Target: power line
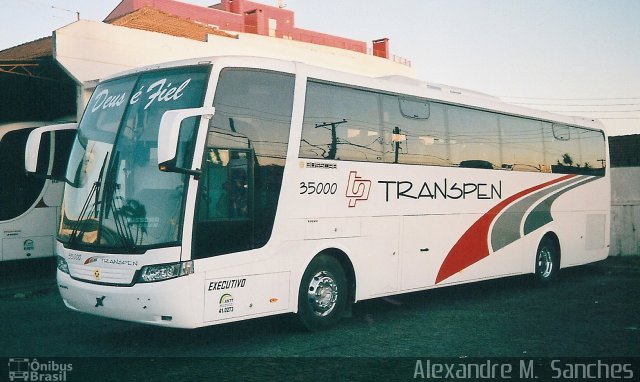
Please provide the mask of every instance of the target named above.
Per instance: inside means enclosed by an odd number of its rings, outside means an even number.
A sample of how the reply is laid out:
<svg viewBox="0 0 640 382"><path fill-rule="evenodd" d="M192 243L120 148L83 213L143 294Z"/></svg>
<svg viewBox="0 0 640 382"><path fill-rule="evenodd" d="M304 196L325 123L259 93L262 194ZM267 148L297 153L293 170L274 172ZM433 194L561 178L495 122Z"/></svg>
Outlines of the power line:
<svg viewBox="0 0 640 382"><path fill-rule="evenodd" d="M640 120L640 117L595 117L593 118L604 120Z"/></svg>
<svg viewBox="0 0 640 382"><path fill-rule="evenodd" d="M607 104L571 104L549 103L539 103L517 102L511 102L512 104L523 105L547 106L569 106L574 107L572 106L581 107L608 107L629 106L639 106L640 103L629 103Z"/></svg>
<svg viewBox="0 0 640 382"><path fill-rule="evenodd" d="M549 111L559 113L625 113L640 112L640 109L636 109L634 110L547 110Z"/></svg>
<svg viewBox="0 0 640 382"><path fill-rule="evenodd" d="M597 101L620 100L640 100L640 97L615 97L593 98L563 98L541 97L529 97L515 96L501 95L500 98L523 99L530 100L561 101Z"/></svg>
<svg viewBox="0 0 640 382"><path fill-rule="evenodd" d="M623 101L639 101L640 97L614 97L592 98L562 98L540 97L501 96L501 98L509 98L515 100L523 100L522 102L516 101L511 103L516 105L529 106L542 106L544 110L555 113L564 113L587 114L588 118L593 118L601 120L612 120L631 121L640 120L640 117L635 115L625 116L619 116L629 113L635 113L640 112L640 109L601 110L605 108L612 109L618 107L629 107L640 106L640 103L634 102L631 103ZM568 109L554 110L554 107L562 107L569 108L578 107L593 108L580 110ZM586 102L602 102L600 103L572 103L581 101ZM612 116L602 115L605 113L609 115L614 114L620 114L617 116ZM568 100L571 103L561 103ZM542 102L534 102L536 101L544 101Z"/></svg>

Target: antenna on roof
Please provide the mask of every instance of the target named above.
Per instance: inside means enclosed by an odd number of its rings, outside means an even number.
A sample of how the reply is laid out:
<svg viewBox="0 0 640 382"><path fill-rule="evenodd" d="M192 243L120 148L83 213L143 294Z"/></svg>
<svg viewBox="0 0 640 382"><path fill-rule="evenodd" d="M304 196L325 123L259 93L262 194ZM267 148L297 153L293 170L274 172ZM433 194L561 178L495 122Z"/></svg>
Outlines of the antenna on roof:
<svg viewBox="0 0 640 382"><path fill-rule="evenodd" d="M80 13L79 11L75 11L64 8L59 7L52 5L51 4L50 8L53 9L65 12L71 13L75 13L76 17L76 21L79 21L80 19ZM44 4L35 4L38 5L43 5L44 7Z"/></svg>
<svg viewBox="0 0 640 382"><path fill-rule="evenodd" d="M277 0L278 8L280 8L281 9L286 7L288 5L283 1L285 0Z"/></svg>

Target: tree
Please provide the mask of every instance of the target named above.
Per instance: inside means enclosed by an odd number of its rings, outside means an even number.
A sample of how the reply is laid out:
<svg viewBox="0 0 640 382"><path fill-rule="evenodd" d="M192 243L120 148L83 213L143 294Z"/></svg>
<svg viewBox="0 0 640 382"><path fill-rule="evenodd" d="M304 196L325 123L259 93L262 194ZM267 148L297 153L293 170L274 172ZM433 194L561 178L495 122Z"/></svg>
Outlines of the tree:
<svg viewBox="0 0 640 382"><path fill-rule="evenodd" d="M567 165L568 166L572 166L574 162L570 155L571 154L566 153L562 155L562 160L563 164Z"/></svg>

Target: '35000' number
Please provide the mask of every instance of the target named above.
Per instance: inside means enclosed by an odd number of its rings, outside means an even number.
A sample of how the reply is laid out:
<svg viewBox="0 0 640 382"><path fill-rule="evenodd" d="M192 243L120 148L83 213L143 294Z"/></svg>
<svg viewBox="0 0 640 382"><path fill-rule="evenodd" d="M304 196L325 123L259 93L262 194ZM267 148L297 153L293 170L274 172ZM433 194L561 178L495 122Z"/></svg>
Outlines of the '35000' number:
<svg viewBox="0 0 640 382"><path fill-rule="evenodd" d="M312 194L321 195L335 194L337 190L337 183L307 182L300 182L300 194L303 195L305 194L310 195Z"/></svg>

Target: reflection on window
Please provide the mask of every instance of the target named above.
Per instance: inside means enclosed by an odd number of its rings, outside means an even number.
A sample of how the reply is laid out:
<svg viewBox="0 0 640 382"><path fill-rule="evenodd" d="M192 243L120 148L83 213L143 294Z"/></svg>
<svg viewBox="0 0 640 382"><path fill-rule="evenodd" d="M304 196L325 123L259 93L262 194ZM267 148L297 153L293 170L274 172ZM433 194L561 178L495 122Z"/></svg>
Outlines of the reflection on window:
<svg viewBox="0 0 640 382"><path fill-rule="evenodd" d="M303 129L303 137L300 149L300 156L306 158L333 159L359 161L383 161L383 151L382 147L383 139L381 131L378 99L377 94L360 90L319 83L309 82L307 91Z"/></svg>
<svg viewBox="0 0 640 382"><path fill-rule="evenodd" d="M521 171L546 172L547 167L545 166L542 123L538 121L502 115L499 118L502 145L501 147L501 169Z"/></svg>
<svg viewBox="0 0 640 382"><path fill-rule="evenodd" d="M401 111L402 105L398 108L398 97L389 95L382 95L382 101L385 141L390 143L385 148L387 162L414 164L446 166L450 164L446 139L444 105L436 103L430 103L428 118L411 118L406 116L405 111Z"/></svg>
<svg viewBox="0 0 640 382"><path fill-rule="evenodd" d="M199 183L193 257L200 258L259 248L265 245L271 237L283 176L293 104L294 77L287 74L259 70L239 69L226 69L221 73L214 100L215 113L209 125L202 167L202 176Z"/></svg>
<svg viewBox="0 0 640 382"><path fill-rule="evenodd" d="M249 218L249 197L248 192L250 187L248 182L251 174L249 152L209 148L206 153L206 175L202 181L207 182L206 189L207 194L203 196L204 200L199 207L199 219L208 221L213 220L227 219L232 220Z"/></svg>
<svg viewBox="0 0 640 382"><path fill-rule="evenodd" d="M398 99L399 103L399 108L401 112L402 116L407 118L420 119L428 119L430 115L430 110L429 103L425 100L409 99L402 97Z"/></svg>
<svg viewBox="0 0 640 382"><path fill-rule="evenodd" d="M582 129L576 129L576 135L580 143L582 158L582 167L585 171L585 173L593 175L604 175L604 169L606 166L604 141L604 137L602 133L597 131Z"/></svg>
<svg viewBox="0 0 640 382"><path fill-rule="evenodd" d="M541 121L530 118L503 114L496 112L440 103L403 95L395 95L311 81L307 85L305 110L299 156L303 158L412 164L513 171L548 172L603 175L606 167L605 158L604 135L598 131Z"/></svg>
<svg viewBox="0 0 640 382"><path fill-rule="evenodd" d="M500 163L499 132L498 128L497 115L492 113L459 107L453 106L449 106L447 109L450 156L452 163L465 167L490 168L498 168Z"/></svg>
<svg viewBox="0 0 640 382"><path fill-rule="evenodd" d="M601 132L568 126L562 128L563 134L558 137L558 125L545 124L545 150L546 158L553 173L595 175L601 176L604 175L606 164L605 158L604 137Z"/></svg>
<svg viewBox="0 0 640 382"><path fill-rule="evenodd" d="M175 245L180 240L182 219L188 177L184 174L160 171L157 164L158 142L158 130L165 111L202 106L209 70L208 66L193 66L134 74L117 80L100 83L90 100L80 125L67 168L64 202L61 213L58 239L73 247L107 248L111 251L137 252L153 246ZM190 168L199 116L183 120L178 141L177 166Z"/></svg>

